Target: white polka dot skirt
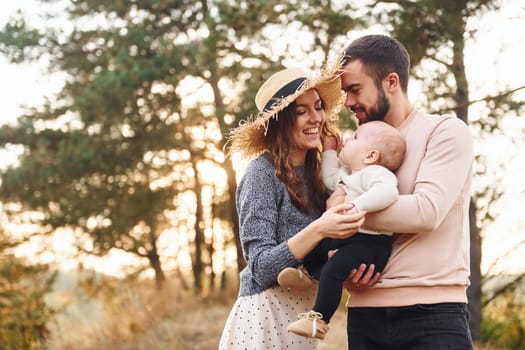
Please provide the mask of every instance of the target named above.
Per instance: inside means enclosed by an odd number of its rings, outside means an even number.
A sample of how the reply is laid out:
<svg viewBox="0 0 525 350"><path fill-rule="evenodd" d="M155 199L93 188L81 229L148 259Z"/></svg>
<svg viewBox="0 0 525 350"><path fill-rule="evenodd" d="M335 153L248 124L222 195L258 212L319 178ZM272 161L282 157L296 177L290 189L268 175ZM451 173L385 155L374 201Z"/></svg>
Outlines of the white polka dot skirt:
<svg viewBox="0 0 525 350"><path fill-rule="evenodd" d="M220 341L219 350L254 350L271 349L282 350L286 349L293 350L302 350L317 349L318 340L303 337L287 332L287 325L296 320L298 314L310 310L314 305L317 286L317 282L311 290L304 292L289 290L276 286L256 295L241 297L236 300L227 320Z"/></svg>

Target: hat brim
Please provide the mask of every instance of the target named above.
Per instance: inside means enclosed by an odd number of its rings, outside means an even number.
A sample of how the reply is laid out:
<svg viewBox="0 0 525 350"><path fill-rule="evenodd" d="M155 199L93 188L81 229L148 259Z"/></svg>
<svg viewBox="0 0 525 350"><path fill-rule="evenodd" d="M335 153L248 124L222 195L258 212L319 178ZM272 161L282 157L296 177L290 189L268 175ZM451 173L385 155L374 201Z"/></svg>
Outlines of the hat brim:
<svg viewBox="0 0 525 350"><path fill-rule="evenodd" d="M316 77L308 77L302 85L292 94L280 99L273 104L271 109L258 113L256 117L241 121L238 126L230 132L229 138L230 152L241 152L247 158L253 158L264 152L268 149L265 139L266 130L270 119L275 118L278 113L288 106L307 90L316 89L324 103L327 120L334 120L343 105L344 99L344 94L341 88L340 76L337 69L325 70L320 72Z"/></svg>

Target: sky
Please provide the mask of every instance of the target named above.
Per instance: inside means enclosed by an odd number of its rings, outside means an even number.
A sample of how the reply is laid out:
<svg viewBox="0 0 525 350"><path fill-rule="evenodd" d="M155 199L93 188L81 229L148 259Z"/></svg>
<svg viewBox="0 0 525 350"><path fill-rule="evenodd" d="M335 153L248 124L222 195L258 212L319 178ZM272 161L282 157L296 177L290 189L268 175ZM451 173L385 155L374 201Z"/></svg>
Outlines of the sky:
<svg viewBox="0 0 525 350"><path fill-rule="evenodd" d="M494 93L505 88L516 88L525 85L525 40L522 40L525 23L525 4L520 0L503 0L501 11L488 13L481 18L471 20L468 25L469 29L476 28L475 39L468 42L465 52L466 67L470 86L470 99L474 100ZM525 128L525 118L514 118L505 122L507 135L501 136L496 135L476 145L487 157L495 172L503 170L501 174L506 193L497 205L497 220L484 232L482 269L485 273L491 264L499 257L511 252L502 266L507 271L517 272L525 270L525 244L521 244L521 249L512 251L520 242L525 240L525 220L521 214L525 192L525 182L518 175L525 174L525 147L523 143L516 146L510 142L510 134L520 135L519 130ZM17 116L22 112L21 105L37 105L42 102L44 97L58 90L61 85L60 76L45 76L42 67L43 61L38 64L13 65L0 55L0 98L2 109L0 116L0 124L14 122ZM10 15L20 8L34 21L38 20L36 2L32 0L22 1L2 1L0 8L0 26L3 27ZM13 162L16 158L16 149L0 150L0 165ZM474 106L469 113L472 117L482 112ZM515 94L515 98L525 99L525 89ZM57 249L64 249L61 244Z"/></svg>

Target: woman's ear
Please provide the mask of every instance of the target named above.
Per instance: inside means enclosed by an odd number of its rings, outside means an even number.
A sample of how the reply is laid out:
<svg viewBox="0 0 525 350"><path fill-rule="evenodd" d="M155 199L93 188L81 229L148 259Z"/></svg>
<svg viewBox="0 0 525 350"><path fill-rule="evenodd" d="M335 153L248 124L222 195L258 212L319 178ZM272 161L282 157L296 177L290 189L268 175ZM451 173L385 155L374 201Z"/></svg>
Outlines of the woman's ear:
<svg viewBox="0 0 525 350"><path fill-rule="evenodd" d="M377 150L373 149L368 151L364 159L364 163L368 165L375 164L379 162L380 154L381 153Z"/></svg>

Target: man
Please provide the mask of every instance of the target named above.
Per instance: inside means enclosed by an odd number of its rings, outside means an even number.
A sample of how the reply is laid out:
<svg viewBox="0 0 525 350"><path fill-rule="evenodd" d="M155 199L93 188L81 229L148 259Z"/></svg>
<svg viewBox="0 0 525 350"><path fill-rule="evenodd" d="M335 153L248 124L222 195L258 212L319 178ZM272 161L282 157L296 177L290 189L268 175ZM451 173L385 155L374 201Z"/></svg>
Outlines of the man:
<svg viewBox="0 0 525 350"><path fill-rule="evenodd" d="M381 275L381 280L370 289L371 284L362 279L361 285L349 282L345 283L351 294L348 303L348 343L352 350L365 349L472 349L472 342L468 325L468 318L466 290L469 283L469 231L468 214L473 156L472 138L466 125L456 117L430 115L413 107L407 95L410 61L406 49L396 40L384 35L368 35L353 41L345 49L341 75L342 88L346 95L345 106L353 111L360 124L373 120L381 120L395 127L404 135L407 145L406 158L396 173L400 195L399 199L383 211L367 214L364 227L376 231L392 231L396 233L390 260Z"/></svg>

